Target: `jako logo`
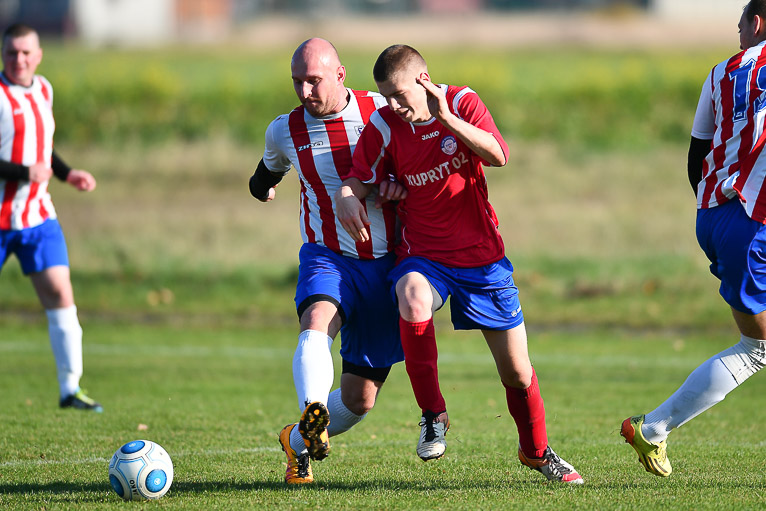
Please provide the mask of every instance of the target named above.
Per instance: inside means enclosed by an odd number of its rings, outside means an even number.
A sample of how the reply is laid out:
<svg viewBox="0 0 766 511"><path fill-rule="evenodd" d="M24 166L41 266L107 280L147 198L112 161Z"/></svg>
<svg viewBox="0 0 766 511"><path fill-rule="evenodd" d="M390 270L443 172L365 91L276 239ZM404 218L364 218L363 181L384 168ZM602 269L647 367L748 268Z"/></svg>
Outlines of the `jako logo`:
<svg viewBox="0 0 766 511"><path fill-rule="evenodd" d="M300 146L297 148L297 152L299 152L313 147L317 147L323 145L323 141L317 141L312 143Z"/></svg>
<svg viewBox="0 0 766 511"><path fill-rule="evenodd" d="M438 136L439 135L439 131L435 131L428 134L422 136L422 140L424 141Z"/></svg>

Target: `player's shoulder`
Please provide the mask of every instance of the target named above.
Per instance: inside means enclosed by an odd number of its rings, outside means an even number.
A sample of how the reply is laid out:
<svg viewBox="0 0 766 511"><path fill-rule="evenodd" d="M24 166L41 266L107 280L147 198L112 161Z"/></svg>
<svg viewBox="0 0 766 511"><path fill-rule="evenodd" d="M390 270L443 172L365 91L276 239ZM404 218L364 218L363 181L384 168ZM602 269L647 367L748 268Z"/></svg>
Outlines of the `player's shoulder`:
<svg viewBox="0 0 766 511"><path fill-rule="evenodd" d="M367 99L372 101L376 108L380 108L387 104L384 96L377 92L362 90L349 89L354 96L356 97L358 102L361 99Z"/></svg>

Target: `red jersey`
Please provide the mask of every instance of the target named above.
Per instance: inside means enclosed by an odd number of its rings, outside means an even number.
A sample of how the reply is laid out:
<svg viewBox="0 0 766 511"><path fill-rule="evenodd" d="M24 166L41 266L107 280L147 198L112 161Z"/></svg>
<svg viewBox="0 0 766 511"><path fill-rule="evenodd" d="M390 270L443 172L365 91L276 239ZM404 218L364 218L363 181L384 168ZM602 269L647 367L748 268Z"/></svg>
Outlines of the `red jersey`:
<svg viewBox="0 0 766 511"><path fill-rule="evenodd" d="M399 202L398 211L402 226L401 241L396 248L397 257L419 256L452 267L477 267L496 262L504 256L504 246L498 228L498 219L488 200L487 182L481 164L487 164L453 133L434 118L424 123L407 123L385 106L372 115L357 144L349 177L355 177L368 184L378 184L392 174L408 191L407 198ZM476 93L468 87L440 85L446 96L451 112L465 121L494 135L507 158L508 148L488 110Z"/></svg>
<svg viewBox="0 0 766 511"><path fill-rule="evenodd" d="M763 183L766 178L766 155L763 151L766 140L766 78L766 43L762 43L739 53L715 66L709 75L702 90L692 131L693 136L704 140L712 139L711 150L703 163L703 177L698 186L698 208L711 208L737 197L742 201L747 213L752 219L766 224L766 190Z"/></svg>
<svg viewBox="0 0 766 511"><path fill-rule="evenodd" d="M50 167L53 144L54 122L52 110L53 93L50 83L40 75L34 77L32 85L26 87L11 83L4 75L0 75L0 159L27 166L31 166L38 162L44 162ZM57 218L48 190L48 181L37 183L28 181L6 180L0 179L0 230L19 230L40 225L48 218Z"/></svg>

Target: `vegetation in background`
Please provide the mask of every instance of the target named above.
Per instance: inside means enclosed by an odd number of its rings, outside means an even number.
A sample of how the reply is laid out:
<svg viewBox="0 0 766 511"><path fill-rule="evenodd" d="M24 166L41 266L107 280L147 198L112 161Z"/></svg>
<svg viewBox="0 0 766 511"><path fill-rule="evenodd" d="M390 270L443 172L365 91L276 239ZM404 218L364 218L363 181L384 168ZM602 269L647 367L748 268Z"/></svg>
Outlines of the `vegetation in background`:
<svg viewBox="0 0 766 511"><path fill-rule="evenodd" d="M727 54L708 50L694 53L616 51L612 52L557 49L534 51L485 50L445 51L423 48L434 81L472 85L491 108L502 131L509 138L522 141L544 141L592 150L613 148L645 150L657 144L686 142L701 85L709 68ZM149 51L83 50L77 47L48 45L41 70L54 83L58 143L123 145L135 141L145 144L162 144L171 141L194 142L216 137L247 144L261 144L265 123L296 106L289 73L290 49L267 54L240 50L217 51L201 48L158 53ZM348 86L375 89L370 70L377 55L339 48L348 70Z"/></svg>

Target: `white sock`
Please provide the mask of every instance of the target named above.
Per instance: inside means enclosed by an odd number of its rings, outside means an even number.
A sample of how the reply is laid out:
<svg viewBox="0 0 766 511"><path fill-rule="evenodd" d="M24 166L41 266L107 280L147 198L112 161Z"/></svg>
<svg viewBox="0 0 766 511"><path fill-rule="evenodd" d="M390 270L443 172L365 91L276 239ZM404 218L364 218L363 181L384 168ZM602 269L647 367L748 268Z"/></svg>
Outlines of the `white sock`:
<svg viewBox="0 0 766 511"><path fill-rule="evenodd" d="M326 404L334 378L334 367L331 353L332 339L323 332L312 330L306 330L300 333L297 346L293 360L293 376L301 414L309 403L316 401Z"/></svg>
<svg viewBox="0 0 766 511"><path fill-rule="evenodd" d="M366 415L356 415L346 407L341 398L341 389L339 388L329 394L327 405L330 417L330 422L327 429L330 437L346 432L363 419Z"/></svg>
<svg viewBox="0 0 766 511"><path fill-rule="evenodd" d="M740 343L710 358L693 371L680 388L655 410L646 415L642 430L644 437L650 442L660 442L666 439L672 430L681 426L698 415L724 399L726 395L753 374L763 367L764 349L766 342L742 336Z"/></svg>
<svg viewBox="0 0 766 511"><path fill-rule="evenodd" d="M50 342L57 368L57 374L60 390L60 397L63 398L76 392L79 387L79 381L83 372L82 349L82 329L78 321L76 305L64 308L46 310L48 322Z"/></svg>

